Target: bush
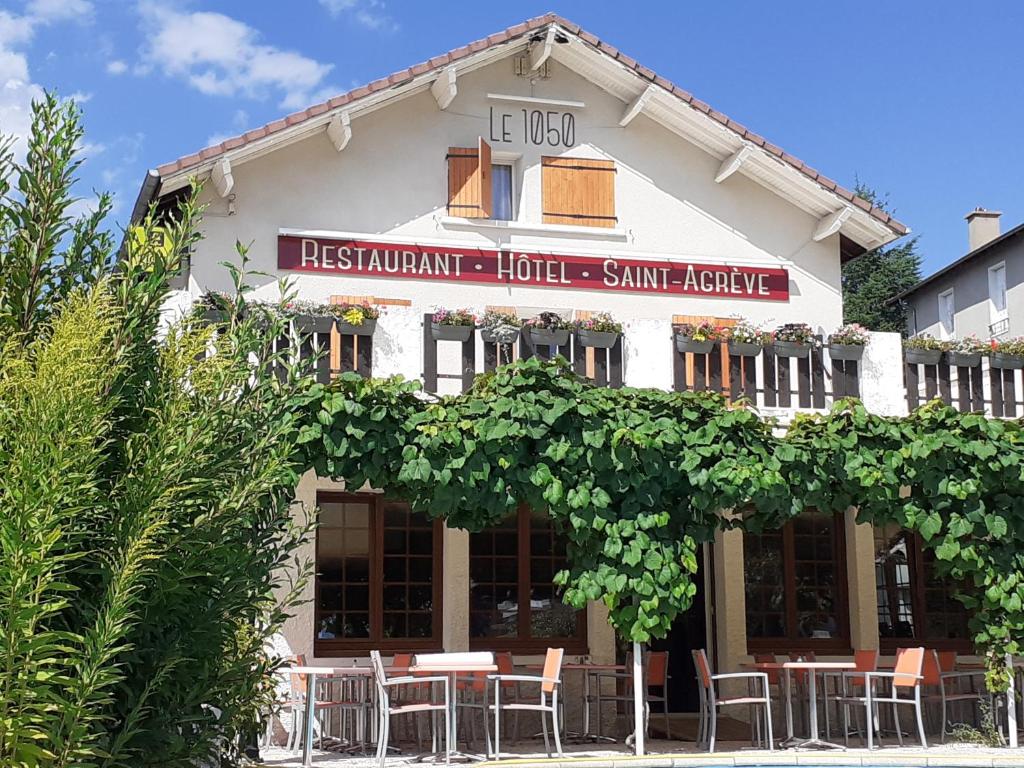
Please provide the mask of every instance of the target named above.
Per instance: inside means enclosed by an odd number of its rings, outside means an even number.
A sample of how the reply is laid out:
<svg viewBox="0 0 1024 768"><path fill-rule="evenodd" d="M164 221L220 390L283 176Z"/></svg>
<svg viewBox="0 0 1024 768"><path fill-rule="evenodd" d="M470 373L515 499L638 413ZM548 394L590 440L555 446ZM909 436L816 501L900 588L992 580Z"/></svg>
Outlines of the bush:
<svg viewBox="0 0 1024 768"><path fill-rule="evenodd" d="M225 306L236 310L217 336L190 317L180 327L160 329L160 311L181 255L193 243L194 196L165 222L150 214L127 239L115 271L113 239L101 230L102 211L73 222L67 215L75 169L74 148L81 136L76 108L49 96L36 106L26 165L15 164L9 152L0 153L0 180L17 176L16 190L0 185L0 262L4 263L0 318L5 340L0 360L0 614L0 764L5 766L186 765L236 755L240 737L268 706L274 661L263 648L281 622L307 572L293 557L304 531L293 524L290 507L297 478L295 409L312 393L290 368L282 381L271 375L270 341L283 331L280 319L261 325L246 307L244 265L232 268L237 293Z"/></svg>

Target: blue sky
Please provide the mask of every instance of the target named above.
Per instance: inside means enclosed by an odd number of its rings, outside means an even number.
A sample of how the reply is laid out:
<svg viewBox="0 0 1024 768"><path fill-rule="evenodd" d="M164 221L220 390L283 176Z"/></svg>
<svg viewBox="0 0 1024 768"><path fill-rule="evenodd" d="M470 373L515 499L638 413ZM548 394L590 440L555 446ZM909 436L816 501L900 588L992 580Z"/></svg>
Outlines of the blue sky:
<svg viewBox="0 0 1024 768"><path fill-rule="evenodd" d="M1024 221L1024 142L1019 141L1024 117L1024 4L1017 2L963 3L917 0L885 3L759 2L522 2L514 4L380 0L294 0L282 2L191 0L0 0L0 132L24 132L27 103L44 88L82 99L87 132L81 194L104 188L117 196L116 218L124 222L146 169L358 85L549 10L564 15L846 186L859 178L887 195L896 215L919 235L927 273L966 251L965 214L976 205L1004 211L1003 230Z"/></svg>

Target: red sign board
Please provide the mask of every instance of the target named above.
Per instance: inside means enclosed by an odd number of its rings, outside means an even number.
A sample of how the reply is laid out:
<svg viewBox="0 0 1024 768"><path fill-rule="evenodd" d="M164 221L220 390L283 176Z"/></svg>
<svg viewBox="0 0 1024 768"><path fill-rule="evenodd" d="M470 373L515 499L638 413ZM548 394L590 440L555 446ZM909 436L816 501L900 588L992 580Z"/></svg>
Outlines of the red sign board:
<svg viewBox="0 0 1024 768"><path fill-rule="evenodd" d="M782 268L744 267L661 260L643 260L612 257L548 254L481 248L402 244L364 240L280 235L278 242L278 269L324 274L533 286L585 290L606 290L764 300L785 301L789 298L788 271Z"/></svg>

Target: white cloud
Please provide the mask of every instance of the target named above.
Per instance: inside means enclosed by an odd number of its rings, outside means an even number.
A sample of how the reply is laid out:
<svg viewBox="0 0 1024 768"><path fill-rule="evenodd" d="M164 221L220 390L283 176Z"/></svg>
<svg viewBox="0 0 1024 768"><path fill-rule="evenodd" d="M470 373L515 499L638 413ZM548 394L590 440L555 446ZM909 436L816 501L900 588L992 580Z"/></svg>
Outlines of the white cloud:
<svg viewBox="0 0 1024 768"><path fill-rule="evenodd" d="M92 3L87 0L30 0L26 6L26 16L41 23L83 19L91 16L93 9Z"/></svg>
<svg viewBox="0 0 1024 768"><path fill-rule="evenodd" d="M106 68L107 73L115 76L123 74L128 70L128 66L124 61L115 59L107 63Z"/></svg>
<svg viewBox="0 0 1024 768"><path fill-rule="evenodd" d="M83 21L90 18L93 8L89 0L31 0L26 7L25 13L19 16L4 10L0 10L0 133L15 136L14 152L18 158L23 156L31 123L31 102L44 96L43 88L31 80L27 55L23 49L30 43L37 28L47 24L65 21Z"/></svg>
<svg viewBox="0 0 1024 768"><path fill-rule="evenodd" d="M149 0L143 0L139 5L147 36L142 53L143 60L156 63L166 75L181 78L201 93L220 96L242 96L259 99L276 93L285 108L303 107L310 103L311 95L324 87L324 80L333 67L295 52L283 50L262 42L259 32L241 21L216 12L186 12L166 7ZM142 66L135 71L145 72L148 67Z"/></svg>
<svg viewBox="0 0 1024 768"><path fill-rule="evenodd" d="M386 11L386 6L382 0L319 0L321 5L333 16L347 15L361 25L370 29L392 31L397 29L397 24L394 20Z"/></svg>

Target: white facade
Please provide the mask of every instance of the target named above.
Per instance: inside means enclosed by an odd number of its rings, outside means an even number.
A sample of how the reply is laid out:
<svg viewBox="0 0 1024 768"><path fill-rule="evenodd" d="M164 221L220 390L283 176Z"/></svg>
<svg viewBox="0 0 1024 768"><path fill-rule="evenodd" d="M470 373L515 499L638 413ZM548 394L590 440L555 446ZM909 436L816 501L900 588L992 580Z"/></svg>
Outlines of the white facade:
<svg viewBox="0 0 1024 768"><path fill-rule="evenodd" d="M446 104L429 82L336 122L243 154L229 151L163 178L165 193L181 187L190 173L214 173L201 194L206 211L191 262L187 289L195 299L205 290L229 290L229 277L220 262L233 258L236 240L248 245L252 269L259 299L276 299L279 279L288 279L300 298L327 303L336 295L408 300L409 306L387 306L373 338L373 375L420 379L424 367L423 317L439 307L515 307L522 318L543 310L608 312L623 323L623 376L626 386L673 388L672 316L745 317L768 328L799 321L826 335L842 323L840 238L873 232L857 242L871 248L901 233L879 227L868 216L765 153L747 167L748 148L731 155L733 135L704 126L726 149L711 150L712 140L669 123L670 95L660 94L661 107L649 111L607 84L611 78L632 76L615 69L601 85L595 71L607 63L595 52L594 69L582 75L582 43L575 39L544 62L548 77L522 78L514 69L521 47L458 74L456 96ZM529 252L785 269L789 274L789 299L780 301L603 290L574 290L523 285L302 273L278 269L278 236L284 232L442 246L473 246ZM607 229L542 223L542 156L614 160L616 226ZM513 222L456 219L448 215L448 147L476 147L480 136L491 143L495 162L513 164ZM459 651L468 646L468 537L463 531L444 531L444 648ZM882 333L871 342L861 375L864 401L889 415L905 412L898 338ZM746 653L742 568L718 576L708 603L718 605L720 665L731 668ZM556 126L574 125L571 146L536 145L523 134L523 109L554 113ZM853 625L858 647L871 647L875 586L868 580L851 578L851 609L867 618ZM292 651L315 657L313 584L308 585L309 601L286 627ZM587 644L595 661L614 658L614 641L600 605L587 611ZM735 531L721 536L715 546L715 569L743 553ZM307 474L298 488L299 499L312 506L318 491L340 486ZM871 535L849 535L852 561L871 563ZM439 344L438 369L459 371L458 344ZM439 390L456 391L459 382L446 379Z"/></svg>
<svg viewBox="0 0 1024 768"><path fill-rule="evenodd" d="M233 213L209 183L202 199L208 207L191 267L194 290L227 288L227 276L219 262L231 257L236 239L249 244L253 268L278 277L292 277L301 297L327 301L331 295L364 295L408 298L420 314L436 307L502 305L608 311L622 320L670 320L673 314L729 316L739 314L769 325L800 320L828 332L841 322L839 234L813 241L818 220L740 173L716 184L720 161L643 115L621 128L622 102L557 63L551 65L551 78L533 86L513 74L511 62L505 59L460 78L458 96L444 112L427 91L353 121L351 142L339 153L324 132L233 167ZM280 272L277 268L277 235L281 229L331 231L417 239L452 245L509 246L526 251L611 255L788 268L791 300L780 302L583 291L561 292L546 288L488 286L466 283L325 276ZM535 96L584 102L584 108L574 109L577 144L571 148L536 147L516 140L491 143L495 152L507 152L513 161L516 221L504 227L447 218L447 147L475 147L479 136L488 137L490 109L514 113L533 105L487 99L487 93L531 93ZM541 154L614 159L617 166L615 190L618 225L614 230L571 228L541 224ZM267 280L259 296L276 296L274 280Z"/></svg>

